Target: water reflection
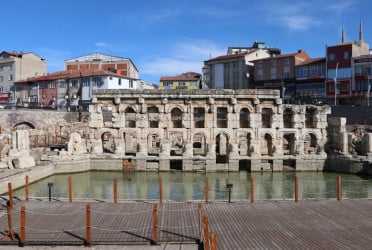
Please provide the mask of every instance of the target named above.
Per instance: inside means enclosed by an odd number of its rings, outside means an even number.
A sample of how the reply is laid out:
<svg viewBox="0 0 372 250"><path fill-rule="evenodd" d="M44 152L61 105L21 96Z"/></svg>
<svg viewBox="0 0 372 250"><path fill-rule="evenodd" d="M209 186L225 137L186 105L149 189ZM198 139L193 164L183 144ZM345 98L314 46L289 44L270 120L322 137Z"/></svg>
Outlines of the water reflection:
<svg viewBox="0 0 372 250"><path fill-rule="evenodd" d="M254 173L243 171L232 173L200 173L166 172L162 173L152 172L143 172L133 173L117 172L92 171L72 174L73 199L102 199L113 200L113 181L115 177L118 181L118 199L139 200L159 200L159 178L162 177L163 189L163 200L179 201L204 200L206 192L206 180L208 179L209 186L208 190L209 200L228 200L228 194L227 184L232 182L231 200L250 200L250 187L251 177L254 177L254 192L256 200L294 199L294 187L296 175L299 181L299 199L335 199L337 195L337 177L341 174L316 172L308 172ZM55 175L39 181L30 185L30 197L48 197L47 182L53 182L52 197L61 198L68 198L68 174L64 175ZM341 175L342 181L342 198L372 198L372 180L366 180L354 175ZM24 187L13 192L14 196L25 197Z"/></svg>

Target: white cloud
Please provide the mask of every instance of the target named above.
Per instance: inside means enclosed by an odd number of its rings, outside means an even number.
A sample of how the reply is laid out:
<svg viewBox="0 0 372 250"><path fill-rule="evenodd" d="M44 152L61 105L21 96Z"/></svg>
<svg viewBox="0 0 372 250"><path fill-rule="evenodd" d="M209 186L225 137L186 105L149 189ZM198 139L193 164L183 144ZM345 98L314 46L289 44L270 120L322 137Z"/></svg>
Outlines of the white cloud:
<svg viewBox="0 0 372 250"><path fill-rule="evenodd" d="M283 24L292 30L306 30L310 28L312 26L320 23L320 21L308 16L300 16L294 15L292 16L282 16L280 19L282 24Z"/></svg>
<svg viewBox="0 0 372 250"><path fill-rule="evenodd" d="M103 42L97 42L96 41L95 46L98 47L108 48L109 46L107 43Z"/></svg>

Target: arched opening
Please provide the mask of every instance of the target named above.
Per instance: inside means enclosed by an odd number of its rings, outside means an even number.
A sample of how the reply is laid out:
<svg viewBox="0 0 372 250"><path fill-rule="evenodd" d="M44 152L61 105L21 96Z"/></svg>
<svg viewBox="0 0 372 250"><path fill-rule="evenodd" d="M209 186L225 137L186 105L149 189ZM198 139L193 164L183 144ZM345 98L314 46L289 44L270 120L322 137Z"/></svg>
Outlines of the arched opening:
<svg viewBox="0 0 372 250"><path fill-rule="evenodd" d="M30 124L32 123L26 122L19 122L21 123L17 123L14 127L14 129L18 130L29 129L35 129L34 125Z"/></svg>
<svg viewBox="0 0 372 250"><path fill-rule="evenodd" d="M159 112L157 107L149 107L148 110L148 115L149 127L152 128L158 128L159 126Z"/></svg>
<svg viewBox="0 0 372 250"><path fill-rule="evenodd" d="M102 148L104 153L114 153L115 151L115 143L113 135L109 132L104 132L101 137L102 143Z"/></svg>
<svg viewBox="0 0 372 250"><path fill-rule="evenodd" d="M203 134L199 133L198 133L193 136L193 154L194 156L197 155L205 156L206 155L206 151L205 136Z"/></svg>
<svg viewBox="0 0 372 250"><path fill-rule="evenodd" d="M197 128L204 128L205 116L205 109L203 108L194 108L194 127Z"/></svg>
<svg viewBox="0 0 372 250"><path fill-rule="evenodd" d="M135 128L136 126L136 113L132 107L127 107L125 111L125 127L131 128Z"/></svg>
<svg viewBox="0 0 372 250"><path fill-rule="evenodd" d="M242 108L240 111L240 128L249 128L249 110L246 108Z"/></svg>
<svg viewBox="0 0 372 250"><path fill-rule="evenodd" d="M283 113L283 122L284 128L293 128L293 113L291 109L290 108L286 108Z"/></svg>
<svg viewBox="0 0 372 250"><path fill-rule="evenodd" d="M261 116L262 122L261 121L262 126L260 127L265 128L271 128L272 116L273 113L271 108L264 108L263 107Z"/></svg>
<svg viewBox="0 0 372 250"><path fill-rule="evenodd" d="M229 144L227 135L223 133L216 135L216 163L228 163L228 156L229 150L228 146Z"/></svg>
<svg viewBox="0 0 372 250"><path fill-rule="evenodd" d="M264 156L272 156L273 152L273 149L272 138L270 134L265 134L264 139L262 142L261 147L261 155Z"/></svg>
<svg viewBox="0 0 372 250"><path fill-rule="evenodd" d="M182 114L183 114L181 110L178 108L173 108L171 112L171 119L173 128L182 128Z"/></svg>
<svg viewBox="0 0 372 250"><path fill-rule="evenodd" d="M227 128L228 126L227 108L225 107L218 107L217 110L217 127L220 128Z"/></svg>
<svg viewBox="0 0 372 250"><path fill-rule="evenodd" d="M315 135L310 133L311 134L307 134L304 139L304 153L307 154L311 154L316 153L317 149L317 139Z"/></svg>

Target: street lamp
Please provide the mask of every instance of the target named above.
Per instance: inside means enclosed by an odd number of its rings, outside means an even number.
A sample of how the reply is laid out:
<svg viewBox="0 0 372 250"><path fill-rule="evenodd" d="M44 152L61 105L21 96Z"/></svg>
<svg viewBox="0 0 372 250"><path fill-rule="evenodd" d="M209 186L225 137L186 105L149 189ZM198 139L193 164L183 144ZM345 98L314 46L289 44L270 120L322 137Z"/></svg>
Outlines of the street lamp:
<svg viewBox="0 0 372 250"><path fill-rule="evenodd" d="M337 99L336 101L337 95L337 76L338 64L337 62L335 71L334 86L335 84L334 89L334 106L338 105L337 104Z"/></svg>

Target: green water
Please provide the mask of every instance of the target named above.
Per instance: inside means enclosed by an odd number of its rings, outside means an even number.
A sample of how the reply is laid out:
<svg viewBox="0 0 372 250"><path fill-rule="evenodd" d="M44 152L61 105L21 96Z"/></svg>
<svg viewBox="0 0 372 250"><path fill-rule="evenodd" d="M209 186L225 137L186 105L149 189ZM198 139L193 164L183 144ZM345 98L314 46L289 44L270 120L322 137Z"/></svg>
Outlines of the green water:
<svg viewBox="0 0 372 250"><path fill-rule="evenodd" d="M29 190L29 197L49 197L48 183L54 183L51 190L52 198L68 198L68 176L72 176L72 187L73 199L94 199L113 200L114 178L117 178L118 200L159 200L159 178L162 178L163 200L176 201L205 200L206 188L206 178L208 178L208 196L210 201L217 200L228 200L228 194L227 183L232 183L231 200L250 200L251 177L254 177L254 200L275 200L294 199L295 176L298 176L299 190L299 199L337 199L337 176L341 176L342 182L342 198L372 198L372 179L367 179L354 175L317 172L306 172L254 173L243 171L232 173L201 173L167 172L163 173L149 172L126 173L122 172L91 171L66 175L55 175L31 184ZM25 187L14 191L13 196L25 197Z"/></svg>

